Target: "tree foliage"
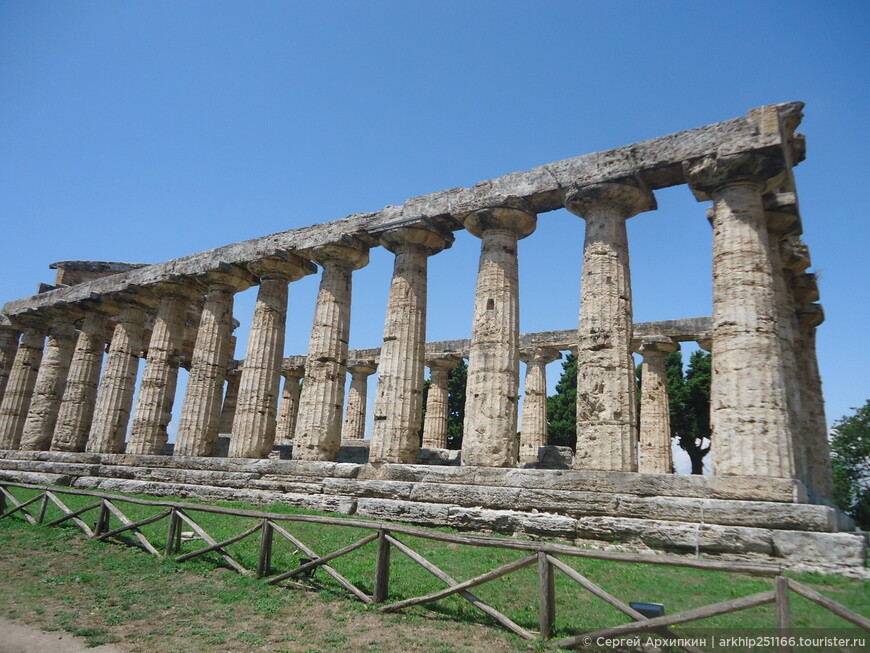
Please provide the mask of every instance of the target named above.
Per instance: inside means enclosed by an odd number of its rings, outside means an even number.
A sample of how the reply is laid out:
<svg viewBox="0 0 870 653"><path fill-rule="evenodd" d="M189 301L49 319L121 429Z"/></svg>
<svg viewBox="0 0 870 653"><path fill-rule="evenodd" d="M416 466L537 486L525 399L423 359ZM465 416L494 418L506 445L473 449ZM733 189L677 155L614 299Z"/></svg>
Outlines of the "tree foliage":
<svg viewBox="0 0 870 653"><path fill-rule="evenodd" d="M548 444L576 448L576 405L577 383L577 357L573 354L569 354L562 363L563 372L556 386L556 394L547 397L548 425Z"/></svg>
<svg viewBox="0 0 870 653"><path fill-rule="evenodd" d="M853 415L843 417L833 426L831 444L831 460L833 469L834 491L834 498L839 507L854 519L859 526L865 529L870 528L870 399L864 406L855 410Z"/></svg>

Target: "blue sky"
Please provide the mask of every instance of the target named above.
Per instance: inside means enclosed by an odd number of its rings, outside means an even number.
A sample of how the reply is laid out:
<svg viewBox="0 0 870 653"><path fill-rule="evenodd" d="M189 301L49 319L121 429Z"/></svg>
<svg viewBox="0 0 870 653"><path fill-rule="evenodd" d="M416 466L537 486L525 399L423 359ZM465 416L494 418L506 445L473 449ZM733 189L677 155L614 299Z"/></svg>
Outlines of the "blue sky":
<svg viewBox="0 0 870 653"><path fill-rule="evenodd" d="M379 208L421 194L464 185L546 163L739 116L755 106L795 100L807 102L801 131L808 136L808 158L796 171L805 230L828 319L819 331L819 355L830 422L867 401L868 227L862 189L868 181L867 138L870 5L865 2L497 2L491 1L385 2L56 2L0 1L0 223L3 228L0 302L32 294L38 282L53 280L48 263L68 259L156 262L230 243ZM704 208L684 186L657 192L659 211L639 215L628 222L636 321L702 316L711 314L710 231ZM577 324L583 221L563 211L540 215L538 230L520 244L522 331L574 328ZM453 248L430 259L428 339L468 337L480 241L460 231ZM355 274L351 347L379 346L393 256L377 248L368 267ZM286 354L305 353L318 278L313 275L291 285ZM242 358L255 289L237 296L238 358ZM548 369L551 388L560 369L556 362Z"/></svg>

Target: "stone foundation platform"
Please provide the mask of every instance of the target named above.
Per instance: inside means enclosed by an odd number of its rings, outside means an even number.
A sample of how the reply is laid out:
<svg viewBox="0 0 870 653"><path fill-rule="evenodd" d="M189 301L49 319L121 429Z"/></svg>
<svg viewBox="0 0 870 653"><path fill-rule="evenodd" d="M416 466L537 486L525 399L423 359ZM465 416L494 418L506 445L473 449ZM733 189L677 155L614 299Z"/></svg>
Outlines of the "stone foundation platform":
<svg viewBox="0 0 870 653"><path fill-rule="evenodd" d="M549 469L505 469L436 465L334 463L269 459L204 458L115 454L4 451L0 453L0 480L7 481L213 500L242 500L261 505L276 503L420 525L446 526L469 531L561 539L597 547L617 545L629 550L695 553L722 558L766 560L800 568L811 566L830 571L865 569L867 538L833 507L806 503L806 494L800 482L766 478L665 475Z"/></svg>

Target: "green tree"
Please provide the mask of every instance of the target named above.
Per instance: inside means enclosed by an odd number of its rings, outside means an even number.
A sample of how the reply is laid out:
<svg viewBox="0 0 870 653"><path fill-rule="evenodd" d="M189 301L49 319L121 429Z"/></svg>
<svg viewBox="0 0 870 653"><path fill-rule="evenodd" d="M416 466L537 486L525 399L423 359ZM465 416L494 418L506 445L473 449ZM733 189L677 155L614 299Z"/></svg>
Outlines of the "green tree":
<svg viewBox="0 0 870 653"><path fill-rule="evenodd" d="M447 449L459 450L462 446L463 427L465 412L466 384L467 380L467 364L463 359L459 365L448 372L448 406L447 429ZM430 381L426 379L423 390L423 417L425 421L425 407L428 396ZM421 420L420 437L422 442L423 423Z"/></svg>
<svg viewBox="0 0 870 653"><path fill-rule="evenodd" d="M833 469L834 491L834 499L838 506L855 520L858 525L865 529L870 528L870 399L864 406L855 410L853 415L845 416L836 422L832 429L833 435L831 442L831 460Z"/></svg>
<svg viewBox="0 0 870 653"><path fill-rule="evenodd" d="M576 448L576 405L577 383L577 357L573 354L568 354L562 365L563 371L556 387L556 394L547 397L548 425L548 444Z"/></svg>
<svg viewBox="0 0 870 653"><path fill-rule="evenodd" d="M703 474L703 458L709 453L711 444L710 409L710 393L712 369L710 353L698 350L690 356L689 365L683 380L683 387L676 397L677 405L671 404L671 415L677 414L672 425L672 436L678 438L678 444L690 457L692 468L692 474ZM681 430L675 430L675 426Z"/></svg>

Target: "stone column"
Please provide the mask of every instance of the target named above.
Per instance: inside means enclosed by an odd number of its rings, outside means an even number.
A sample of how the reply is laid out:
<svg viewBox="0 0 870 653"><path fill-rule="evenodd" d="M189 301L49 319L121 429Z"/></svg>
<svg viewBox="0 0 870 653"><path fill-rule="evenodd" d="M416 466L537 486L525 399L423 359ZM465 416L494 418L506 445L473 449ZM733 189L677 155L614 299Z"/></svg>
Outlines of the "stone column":
<svg viewBox="0 0 870 653"><path fill-rule="evenodd" d="M355 360L349 362L347 370L351 375L351 382L346 405L345 418L342 435L342 440L364 440L368 386L367 378L377 370L377 363L373 361Z"/></svg>
<svg viewBox="0 0 870 653"><path fill-rule="evenodd" d="M222 393L228 365L230 340L233 327L232 311L234 294L254 284L254 278L250 273L236 266L225 266L201 276L201 281L206 287L207 293L192 356L191 366L174 449L174 456L210 456L217 437L222 401Z"/></svg>
<svg viewBox="0 0 870 653"><path fill-rule="evenodd" d="M167 427L171 420L176 391L178 372L183 344L186 312L191 303L203 294L203 288L191 280L180 279L161 282L150 288L161 298L148 347L146 361L134 412L129 440L126 449L126 453L144 455L162 455L168 438Z"/></svg>
<svg viewBox="0 0 870 653"><path fill-rule="evenodd" d="M635 367L631 351L633 316L626 220L636 214L656 208L654 195L631 177L617 182L570 188L564 193L565 208L586 220L578 339L577 441L574 468L610 471L637 471L637 441L635 397L636 390Z"/></svg>
<svg viewBox="0 0 870 653"><path fill-rule="evenodd" d="M52 440L76 342L76 332L74 322L83 315L79 310L66 308L52 311L51 325L45 345L42 360L37 377L30 406L24 426L20 446L20 450L49 450Z"/></svg>
<svg viewBox="0 0 870 653"><path fill-rule="evenodd" d="M379 376L374 409L374 419L369 458L370 463L394 462L401 463L415 463L419 450L419 432L422 413L422 391L424 380L424 363L426 320L427 271L428 256L442 250L452 239L452 234L447 234L433 228L416 227L403 227L384 233L381 237L382 244L396 255L393 275L388 298L383 342L379 366Z"/></svg>
<svg viewBox="0 0 870 653"><path fill-rule="evenodd" d="M242 370L237 404L228 457L249 458L263 458L270 452L274 443L281 367L284 347L289 283L315 271L315 267L311 262L289 253L266 258L249 264L249 268L259 279L259 289Z"/></svg>
<svg viewBox="0 0 870 653"><path fill-rule="evenodd" d="M226 378L226 387L224 393L218 430L219 434L231 435L236 413L241 377L241 369L237 368L228 370Z"/></svg>
<svg viewBox="0 0 870 653"><path fill-rule="evenodd" d="M310 337L293 446L293 458L297 460L336 460L341 442L341 422L343 410L350 322L352 272L366 265L369 259L368 248L353 241L348 243L335 243L313 249L311 255L323 268Z"/></svg>
<svg viewBox="0 0 870 653"><path fill-rule="evenodd" d="M2 402L12 365L14 359L18 348L18 344L21 333L17 328L13 327L11 322L8 317L4 315L0 315L0 402Z"/></svg>
<svg viewBox="0 0 870 653"><path fill-rule="evenodd" d="M537 217L522 200L511 200L503 206L475 212L464 219L465 229L482 240L469 356L466 395L466 409L463 430L462 465L501 467L515 466L517 459L517 431L519 391L519 321L518 240L531 234L536 226Z"/></svg>
<svg viewBox="0 0 870 653"><path fill-rule="evenodd" d="M0 409L0 449L17 449L21 439L26 417L28 412L42 357L47 325L44 318L35 314L18 316L15 321L23 333L12 366Z"/></svg>
<svg viewBox="0 0 870 653"><path fill-rule="evenodd" d="M86 315L81 325L58 414L57 422L50 450L75 452L84 451L94 414L95 403L105 347L107 322L109 313L116 309L111 305L101 301L97 303L81 306Z"/></svg>
<svg viewBox="0 0 870 653"><path fill-rule="evenodd" d="M126 433L132 407L140 357L143 349L143 338L146 309L156 304L155 298L146 291L139 289L133 292L116 295L114 299L121 307L106 359L95 405L94 415L86 447L88 453L123 453L125 444Z"/></svg>
<svg viewBox="0 0 870 653"><path fill-rule="evenodd" d="M806 428L804 445L807 468L807 483L818 496L825 499L833 499L833 485L827 424L816 350L816 329L824 320L824 313L820 304L801 304L797 310L796 349L798 353L796 364L801 384Z"/></svg>
<svg viewBox="0 0 870 653"><path fill-rule="evenodd" d="M713 354L711 400L711 418L714 473L718 475L740 475L783 478L794 478L796 469L790 438L787 393L783 375L782 349L779 342L777 301L762 196L769 179L778 175L782 167L781 162L757 153L704 158L684 165L687 178L698 199L713 199Z"/></svg>
<svg viewBox="0 0 870 653"><path fill-rule="evenodd" d="M425 365L430 368L430 383L426 403L422 442L422 448L433 449L447 449L448 393L448 383L449 371L459 365L463 358L447 354L436 355L426 358Z"/></svg>
<svg viewBox="0 0 870 653"><path fill-rule="evenodd" d="M661 336L651 336L642 339L640 351L643 357L641 379L640 422L639 436L640 442L640 460L639 469L640 473L661 474L670 474L674 472L672 452L669 401L667 384L666 359L667 355L678 350L680 346L669 338Z"/></svg>
<svg viewBox="0 0 870 653"><path fill-rule="evenodd" d="M300 390L300 381L304 375L304 367L291 366L282 368L282 373L284 384L281 402L279 408L275 444L287 446L294 444L294 436L299 408Z"/></svg>
<svg viewBox="0 0 870 653"><path fill-rule="evenodd" d="M561 351L544 347L536 347L520 351L520 360L526 364L525 391L519 447L519 460L520 464L535 463L539 462L539 448L547 445L547 430L548 426L547 403L546 364L561 358Z"/></svg>

